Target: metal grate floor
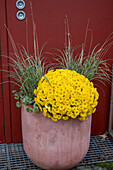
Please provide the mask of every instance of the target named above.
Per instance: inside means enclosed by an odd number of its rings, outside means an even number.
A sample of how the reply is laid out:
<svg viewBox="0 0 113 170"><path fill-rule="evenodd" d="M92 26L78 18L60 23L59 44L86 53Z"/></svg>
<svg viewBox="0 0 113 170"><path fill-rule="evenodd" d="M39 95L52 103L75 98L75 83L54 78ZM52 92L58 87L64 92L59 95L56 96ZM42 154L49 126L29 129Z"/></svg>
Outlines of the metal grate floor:
<svg viewBox="0 0 113 170"><path fill-rule="evenodd" d="M34 165L29 159L25 153L23 149L23 144L21 143L15 143L11 144L0 144L0 169L7 170L19 169L24 170L32 170L30 169L36 170L34 169L42 170L42 169ZM98 136L91 136L90 143L89 151L84 159L79 165L80 166L88 165L103 162L109 162L113 161L113 142L109 137L105 138Z"/></svg>

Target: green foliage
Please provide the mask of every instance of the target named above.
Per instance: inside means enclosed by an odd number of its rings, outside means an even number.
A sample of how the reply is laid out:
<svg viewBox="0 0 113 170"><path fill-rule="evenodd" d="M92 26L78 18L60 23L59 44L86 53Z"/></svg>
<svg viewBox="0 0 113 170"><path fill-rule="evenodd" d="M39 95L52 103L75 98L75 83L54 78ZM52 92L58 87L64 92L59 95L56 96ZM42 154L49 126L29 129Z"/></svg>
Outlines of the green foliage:
<svg viewBox="0 0 113 170"><path fill-rule="evenodd" d="M16 106L19 107L21 107L21 103L18 101L17 103L16 101Z"/></svg>
<svg viewBox="0 0 113 170"><path fill-rule="evenodd" d="M15 93L16 91L17 90L13 90L12 93Z"/></svg>
<svg viewBox="0 0 113 170"><path fill-rule="evenodd" d="M26 102L27 101L23 102L23 105L27 106L29 104Z"/></svg>
<svg viewBox="0 0 113 170"><path fill-rule="evenodd" d="M36 56L31 56L27 54L27 53L23 46L22 48L23 50L23 54L21 50L20 54L21 52L21 56L17 56L17 54L15 58L11 57L9 57L10 61L10 66L11 66L13 71L10 71L9 75L13 80L20 88L22 95L27 96L32 98L34 97L33 94L34 89L36 88L38 83L42 76L44 76L45 72L44 71L44 63L42 61L41 56L38 56L36 60L35 57ZM12 92L15 93L15 91Z"/></svg>
<svg viewBox="0 0 113 170"><path fill-rule="evenodd" d="M39 112L39 109L37 108L33 108L33 111L35 114Z"/></svg>
<svg viewBox="0 0 113 170"><path fill-rule="evenodd" d="M26 50L21 44L18 44L16 45L7 27L6 27L13 49L13 54L8 55L10 56L5 56L3 57L7 57L9 61L9 67L10 67L9 71L5 70L1 70L7 72L8 72L10 83L14 83L15 85L19 87L18 91L14 90L12 92L14 96L15 99L18 100L16 104L17 107L20 107L22 102L25 106L30 105L32 105L35 113L36 113L39 111L37 106L33 106L34 105L34 97L35 97L34 93L34 89L36 89L38 83L42 76L43 77L45 75L46 71L45 63L45 59L42 53L45 46L47 42L42 46L41 50L39 50L38 40L36 30L36 25L34 21L33 13L32 9L32 5L30 2L31 9L31 13L33 28L33 45L34 51L32 55L29 52L29 45L27 40L26 44L27 46ZM27 28L26 30L26 38L28 41L28 30ZM27 21L26 19L26 29L27 27ZM31 109L28 109L26 110L31 111Z"/></svg>
<svg viewBox="0 0 113 170"><path fill-rule="evenodd" d="M33 109L29 107L27 107L26 110L28 112L32 112Z"/></svg>
<svg viewBox="0 0 113 170"><path fill-rule="evenodd" d="M107 170L113 170L113 162L104 162L102 163L96 164L98 167L107 168Z"/></svg>
<svg viewBox="0 0 113 170"><path fill-rule="evenodd" d="M107 162L107 159L106 161L101 163L89 165L87 166L88 165L84 166L81 166L83 167L79 166L77 167L80 168L81 167L81 169L90 170L103 170L101 169L105 170L103 169L108 170L113 170L113 162Z"/></svg>
<svg viewBox="0 0 113 170"><path fill-rule="evenodd" d="M90 47L88 53L85 52L85 49L87 34L89 30L87 25L85 40L83 44L80 46L71 47L71 41L68 23L68 19L66 17L66 24L65 41L66 39L65 45L65 49L62 51L57 49L57 52L52 55L58 57L54 59L58 62L47 65L45 68L45 61L42 53L43 49L46 44L46 43L43 45L40 51L39 50L38 40L36 32L36 26L34 22L33 16L33 12L32 14L33 31L34 47L34 51L33 55L29 54L28 45L27 43L27 50L21 45L19 43L18 48L17 48L15 43L8 29L6 28L8 32L11 42L12 46L14 50L14 54L10 54L10 56L8 56L9 62L10 71L8 71L10 79L10 82L13 83L19 87L19 91L13 90L12 93L14 94L14 98L19 101L16 102L17 107L20 107L22 102L25 106L29 105L33 105L33 109L31 110L31 108L27 108L28 112L32 111L33 110L34 113L38 113L39 111L38 107L39 106L35 105L34 98L35 98L34 91L37 87L38 83L43 76L47 81L50 84L49 80L44 76L46 73L48 68L52 69L53 68L60 68L65 69L74 70L82 75L83 75L90 80L97 79L102 82L104 82L101 80L105 80L109 81L110 79L110 75L109 77L110 70L107 63L107 60L102 59L106 53L113 44L112 40L113 36L113 33L109 36L103 45L97 50L96 50L98 46L97 44L91 52L92 39L92 35L91 38ZM79 53L75 55L75 51L79 49L81 46L81 49Z"/></svg>
<svg viewBox="0 0 113 170"><path fill-rule="evenodd" d="M47 80L47 82L51 85L47 77L46 76L42 76Z"/></svg>
<svg viewBox="0 0 113 170"><path fill-rule="evenodd" d="M42 47L41 52L37 54L36 50L35 53L36 54L32 56L28 54L23 46L20 47L23 48L19 51L19 55L17 52L14 54L14 58L13 56L8 57L10 61L9 65L12 67L12 71L9 72L9 76L14 80L12 81L11 79L11 83L12 82L18 86L20 88L18 92L15 90L12 91L13 95L14 93L14 98L17 100L19 100L16 104L17 107L20 107L21 105L20 101L25 105L32 105L33 107L34 101L34 89L36 89L38 83L42 76L44 76L45 72L44 68L44 64L45 64L43 60L44 59L41 54L44 47L44 46ZM34 106L33 111L34 113L38 113L39 112L38 108L35 108ZM30 112L32 111L30 107L30 110L28 107L27 111Z"/></svg>
<svg viewBox="0 0 113 170"><path fill-rule="evenodd" d="M29 108L29 107L25 110L28 112L32 112L33 110L34 113L38 113L39 112L39 108L38 107L34 102L34 97L32 100L32 98L28 96L20 95L22 94L21 90L20 92L18 92L15 90L14 90L11 92L15 94L13 95L16 97L13 97L17 100L21 100L19 101L17 101L16 104L17 107L21 107L21 103L23 103L23 105L27 106L28 105L32 105L33 108Z"/></svg>
<svg viewBox="0 0 113 170"><path fill-rule="evenodd" d="M17 100L19 99L19 96L17 96L13 97Z"/></svg>
<svg viewBox="0 0 113 170"><path fill-rule="evenodd" d="M65 43L65 49L62 51L58 49L56 49L57 51L58 52L54 53L55 58L54 59L58 62L56 63L51 65L56 65L53 67L57 68L59 67L63 69L75 70L78 74L79 73L89 79L90 81L95 79L102 82L103 84L103 80L110 82L110 78L111 72L107 63L107 62L108 61L103 59L104 56L112 45L113 45L113 33L110 34L102 46L97 50L98 46L98 45L95 46L91 52L92 42L92 31L91 34L91 39L90 46L88 52L86 52L85 45L86 47L86 42L88 31L90 31L87 24L85 39L82 45L80 46L71 47L71 36L69 31L68 20L66 17L66 27L65 38L66 42ZM77 50L77 55L76 53ZM81 46L81 50L80 48Z"/></svg>

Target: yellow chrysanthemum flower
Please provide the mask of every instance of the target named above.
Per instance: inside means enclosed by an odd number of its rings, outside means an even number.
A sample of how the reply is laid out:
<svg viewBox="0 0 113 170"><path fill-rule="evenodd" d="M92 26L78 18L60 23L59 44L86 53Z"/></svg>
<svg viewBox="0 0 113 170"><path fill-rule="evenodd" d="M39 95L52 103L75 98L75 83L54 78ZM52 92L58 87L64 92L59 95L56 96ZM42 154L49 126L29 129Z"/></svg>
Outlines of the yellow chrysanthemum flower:
<svg viewBox="0 0 113 170"><path fill-rule="evenodd" d="M42 77L38 84L37 90L36 88L34 91L35 96L34 100L35 102L43 112L44 116L51 118L54 122L60 119L67 120L70 118L76 119L78 116L79 120L87 120L88 115L95 112L98 103L97 101L99 97L99 95L96 88L95 89L93 83L88 80L87 78L82 75L81 75L75 71L73 71L65 69L57 69L56 71L52 70L48 72L45 76L46 77Z"/></svg>

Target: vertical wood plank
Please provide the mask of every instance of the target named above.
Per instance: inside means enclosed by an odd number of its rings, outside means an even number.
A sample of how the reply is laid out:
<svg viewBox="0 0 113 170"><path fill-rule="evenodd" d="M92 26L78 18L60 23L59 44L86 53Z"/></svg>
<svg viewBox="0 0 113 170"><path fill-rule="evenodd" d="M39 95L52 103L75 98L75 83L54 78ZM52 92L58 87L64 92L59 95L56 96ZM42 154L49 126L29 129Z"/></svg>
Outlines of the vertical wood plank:
<svg viewBox="0 0 113 170"><path fill-rule="evenodd" d="M3 57L8 55L7 33L6 29L4 25L8 26L7 25L7 19L6 4L6 0L0 0L0 29L1 46L1 58L2 66L2 70L4 70L8 71L8 59L9 58ZM11 137L12 139L11 130L11 123L10 106L10 94L9 96L10 88L9 83L4 83L2 87L3 87L3 104L4 116L4 120L1 121L4 121L5 129L5 133L6 137L5 135L6 141L4 142L8 143L11 143L12 142ZM2 71L3 82L7 82L9 81L8 74L7 72Z"/></svg>
<svg viewBox="0 0 113 170"><path fill-rule="evenodd" d="M10 32L12 37L15 42L16 47L18 42L22 43L21 42L21 40L25 41L24 37L25 31L25 20L23 21L18 21L16 17L16 14L18 10L16 7L16 0L12 1L13 0L6 0L7 19L7 24L9 31ZM20 108L17 108L16 106L16 102L12 93L12 90L19 90L17 86L15 86L15 84L10 83L10 89L9 93L10 99L10 107L11 115L10 119L11 125L12 141L13 143L22 142L22 138L21 125L21 115ZM9 55L10 57L10 53L14 53L14 51L13 47L11 43L11 40L8 34L8 43ZM7 68L11 71L12 69L11 67ZM20 37L20 38L19 42L17 39L19 39L16 37ZM11 77L10 80L13 80Z"/></svg>
<svg viewBox="0 0 113 170"><path fill-rule="evenodd" d="M4 115L3 110L3 91L2 87L3 87L1 83L2 81L2 73L1 68L2 68L1 49L2 39L3 33L2 35L2 30L1 26L3 22L3 17L0 17L0 143L4 143L5 141L5 136L4 125L5 127L4 122L4 117L3 113ZM4 2L2 1L0 1L0 6L2 10L4 6ZM3 16L2 12L4 11L0 10L0 16Z"/></svg>
<svg viewBox="0 0 113 170"><path fill-rule="evenodd" d="M111 89L111 96L110 105L110 109L109 122L108 130L111 137L113 138L113 64L112 67L112 76Z"/></svg>
<svg viewBox="0 0 113 170"><path fill-rule="evenodd" d="M0 143L5 143L5 136L4 127L4 123L3 110L3 101L2 94L3 96L2 91L2 84L0 84L0 138ZM0 73L0 83L2 82L1 74L1 70ZM2 65L1 60L1 55L0 58L0 71L1 69L1 63ZM1 50L0 49L0 51L1 51Z"/></svg>

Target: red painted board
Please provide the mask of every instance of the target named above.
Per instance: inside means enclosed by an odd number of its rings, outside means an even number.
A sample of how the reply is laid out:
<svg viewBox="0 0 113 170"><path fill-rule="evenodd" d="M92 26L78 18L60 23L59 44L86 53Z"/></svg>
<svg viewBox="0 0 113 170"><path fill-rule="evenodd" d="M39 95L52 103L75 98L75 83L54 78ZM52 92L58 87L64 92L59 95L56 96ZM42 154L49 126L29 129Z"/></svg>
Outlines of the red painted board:
<svg viewBox="0 0 113 170"><path fill-rule="evenodd" d="M2 83L2 77L1 79L2 75L2 72L0 71L0 143L4 143L5 141L4 125L3 108L3 99L2 86L1 81ZM1 38L2 36L1 33L2 35L1 31L2 33L1 28L0 26L0 53L1 55ZM2 7L3 9L4 4L2 0L0 3L1 8ZM0 57L0 70L1 70L2 63L1 56ZM2 20L3 18L0 18L0 24L1 26ZM1 14L1 9L0 11L0 16Z"/></svg>
<svg viewBox="0 0 113 170"><path fill-rule="evenodd" d="M84 1L82 0L31 0L33 8L34 18L37 25L37 32L39 41L39 45L40 49L45 42L49 40L49 41L44 51L48 51L52 48L56 48L63 49L64 47L64 36L65 30L64 21L66 14L68 15L70 30L71 36L72 34L73 45L78 45L82 43L84 39L86 27L89 18L90 22L89 25L93 32L93 40L92 49L96 44L100 43L102 44L110 33L113 31L113 1L109 0L91 0L93 1L87 0ZM107 130L108 125L109 111L110 87L109 83L105 86L99 84L103 89L97 87L100 94L99 105L98 104L97 112L93 115L92 132L93 135L100 134ZM18 42L27 47L26 42L26 20L20 21L16 18L16 13L19 11L16 7L16 1L7 0L7 13L8 27L15 42ZM16 108L14 99L10 92L11 100L11 112L12 132L13 142L21 141L21 121L20 110ZM30 54L33 54L33 43L32 24L31 13L29 1L24 1L26 2L26 6L24 10L26 14L28 21L28 33L29 50ZM113 58L112 53L113 55L113 49L112 47L104 58L106 59L110 58L111 59ZM9 46L9 51L12 52L13 50L11 45L10 40L8 40ZM52 61L51 56L47 56L47 60ZM15 87L10 84L11 90ZM103 95L103 90L104 90L105 95ZM111 60L111 64L113 63ZM87 45L88 47L88 42Z"/></svg>
<svg viewBox="0 0 113 170"><path fill-rule="evenodd" d="M1 99L0 105L0 111L1 109L0 116L0 126L2 126L2 129L0 127L0 129L4 134L4 130L5 128L5 134L6 142L4 138L3 142L10 143L12 142L11 137L11 121L10 117L11 119L10 112L10 99L9 92L10 90L9 83L5 83L2 85L0 85L0 88L1 90L1 87L3 87L3 94L1 91L0 89L0 91L0 93L2 93L3 96L3 100ZM8 71L8 59L9 58L3 57L8 55L7 38L7 33L6 29L4 25L7 25L6 16L7 16L6 11L6 5L4 0L1 0L0 3L0 33L1 49L1 56L0 56L2 64L2 70L4 70ZM9 80L8 77L8 73L3 71L2 72L3 82L5 82ZM3 109L4 111L4 120L3 117ZM3 127L4 125L6 127L4 128ZM3 106L1 106L2 105L3 103Z"/></svg>
<svg viewBox="0 0 113 170"><path fill-rule="evenodd" d="M3 111L3 106L2 93L2 85L0 84L0 143L4 143L5 141L4 128L4 124ZM0 82L1 84L1 71L0 73Z"/></svg>

